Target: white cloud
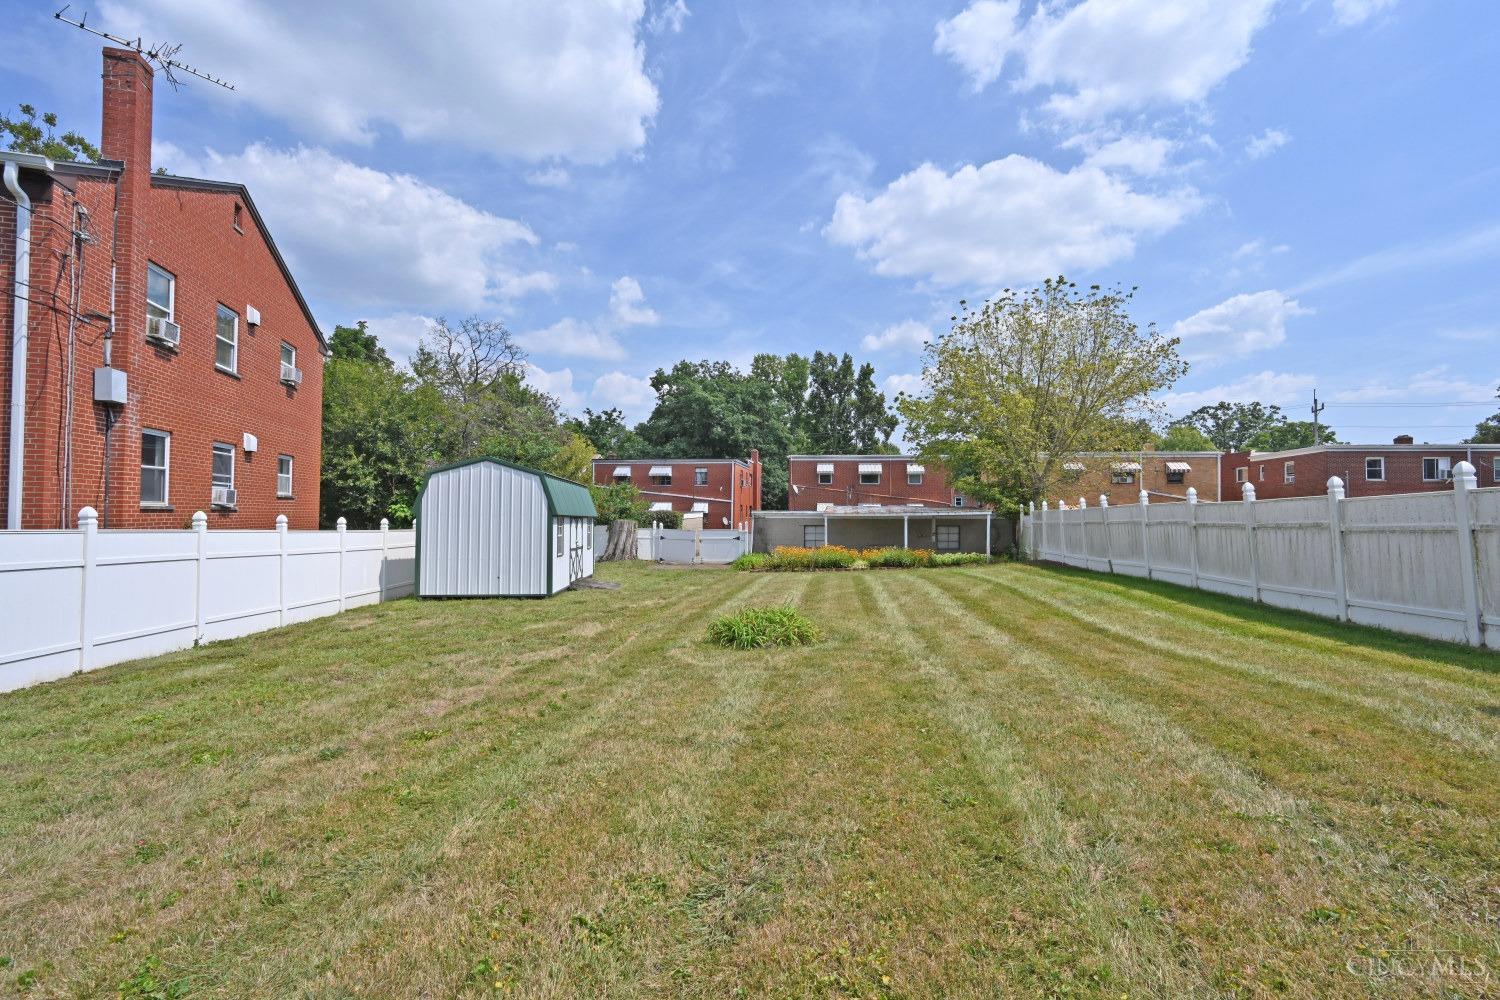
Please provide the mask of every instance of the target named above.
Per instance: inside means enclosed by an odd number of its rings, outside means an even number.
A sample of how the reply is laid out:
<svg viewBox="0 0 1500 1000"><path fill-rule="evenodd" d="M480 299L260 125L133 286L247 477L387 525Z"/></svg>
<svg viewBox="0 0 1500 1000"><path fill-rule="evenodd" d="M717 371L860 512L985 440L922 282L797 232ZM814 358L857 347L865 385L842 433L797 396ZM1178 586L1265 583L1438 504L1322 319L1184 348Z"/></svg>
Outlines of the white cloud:
<svg viewBox="0 0 1500 1000"><path fill-rule="evenodd" d="M846 193L839 198L824 235L835 244L852 246L883 275L927 278L941 285L1018 283L1069 271L1097 268L1131 256L1140 237L1172 229L1201 203L1195 191L1183 189L1165 193L1143 193L1097 167L1084 165L1062 172L1024 156L1012 155L977 167L967 164L950 175L932 164L921 165L869 199Z"/></svg>
<svg viewBox="0 0 1500 1000"><path fill-rule="evenodd" d="M931 332L925 325L912 320L907 320L887 327L879 333L865 335L860 343L863 350L870 351L920 349L933 339Z"/></svg>
<svg viewBox="0 0 1500 1000"><path fill-rule="evenodd" d="M1290 250L1290 246L1286 244L1267 245L1263 240L1253 240L1242 244L1232 254L1233 259L1240 260L1248 258L1258 258L1285 253Z"/></svg>
<svg viewBox="0 0 1500 1000"><path fill-rule="evenodd" d="M197 159L165 143L157 147L170 171L245 183L263 214L268 227L304 292L314 297L373 306L402 306L431 302L458 309L478 309L534 291L554 289L557 279L546 271L524 270L514 258L518 250L538 244L537 237L525 224L481 210L414 177L359 166L320 148L275 149L256 143L237 153L223 154L210 150Z"/></svg>
<svg viewBox="0 0 1500 1000"><path fill-rule="evenodd" d="M1310 395L1317 382L1315 376L1307 374L1283 373L1266 370L1205 389L1167 393L1161 399L1171 414L1180 415L1204 405L1211 405L1220 401L1239 402L1260 402L1267 405L1292 406L1310 402Z"/></svg>
<svg viewBox="0 0 1500 1000"><path fill-rule="evenodd" d="M612 371L596 378L590 396L602 406L619 408L634 420L644 417L655 403L657 397L648 379L636 377L620 371Z"/></svg>
<svg viewBox="0 0 1500 1000"><path fill-rule="evenodd" d="M934 45L935 52L948 56L969 74L973 89L977 92L998 78L1003 69L1005 60L1019 41L1016 21L1019 10L1019 0L976 0L952 19L938 23Z"/></svg>
<svg viewBox="0 0 1500 1000"><path fill-rule="evenodd" d="M1336 22L1342 26L1349 27L1358 25L1378 14L1394 8L1398 0L1333 0L1333 11Z"/></svg>
<svg viewBox="0 0 1500 1000"><path fill-rule="evenodd" d="M416 4L398 0L361 3L355 16L341 4L289 4L260 0L223 4L184 0L108 0L100 5L101 19L120 34L181 41L189 61L205 60L220 75L239 84L234 100L246 102L325 142L371 143L380 131L393 128L410 142L460 144L482 152L533 160L557 157L595 164L641 147L660 100L648 75L638 30L645 12L643 0L499 0L478 4L446 0ZM202 88L214 100L217 88Z"/></svg>
<svg viewBox="0 0 1500 1000"><path fill-rule="evenodd" d="M1181 338L1181 353L1190 362L1210 365L1278 346L1285 341L1285 325L1289 318L1311 312L1280 291L1266 290L1254 293L1239 294L1177 322L1168 331L1168 335Z"/></svg>
<svg viewBox="0 0 1500 1000"><path fill-rule="evenodd" d="M1359 257L1341 266L1315 276L1292 291L1298 293L1331 286L1490 257L1500 254L1500 224L1490 224L1464 233L1448 235L1427 242L1397 246Z"/></svg>
<svg viewBox="0 0 1500 1000"><path fill-rule="evenodd" d="M527 351L544 355L579 357L602 360L618 360L625 357L625 349L612 334L584 321L567 316L548 327L524 333L516 338Z"/></svg>
<svg viewBox="0 0 1500 1000"><path fill-rule="evenodd" d="M1174 141L1160 137L1141 135L1126 135L1099 145L1086 155L1085 164L1103 169L1124 169L1141 176L1155 176L1167 168L1167 160L1177 145Z"/></svg>
<svg viewBox="0 0 1500 1000"><path fill-rule="evenodd" d="M614 320L621 325L655 325L661 319L655 310L646 305L644 293L638 281L631 276L622 276L611 285L610 308Z"/></svg>
<svg viewBox="0 0 1500 1000"><path fill-rule="evenodd" d="M564 411L575 412L583 406L584 401L573 385L573 372L567 368L549 372L527 361L526 366L526 381L534 388L557 398Z"/></svg>
<svg viewBox="0 0 1500 1000"><path fill-rule="evenodd" d="M1018 90L1049 89L1045 107L1062 118L1080 120L1155 105L1197 103L1248 59L1253 37L1268 22L1275 0L1179 0L1170 4L1155 0L1087 0L1069 7L1042 2L1024 24L1018 22L1018 4L1010 0L974 0L962 13L938 25L935 50L952 58L969 76L976 91L998 79L1008 58L1014 57L1021 67L1015 86Z"/></svg>
<svg viewBox="0 0 1500 1000"><path fill-rule="evenodd" d="M903 392L909 396L919 396L925 394L925 384L920 374L898 374L887 376L882 382L882 388L889 399L893 399L899 394Z"/></svg>
<svg viewBox="0 0 1500 1000"><path fill-rule="evenodd" d="M1404 377L1398 383L1380 382L1334 392L1329 397L1329 403L1350 402L1378 403L1383 402L1438 402L1444 400L1467 401L1482 401L1495 397L1495 387L1500 380L1500 373L1493 373L1488 377L1477 379L1454 373L1449 365L1442 365ZM1471 413L1469 408L1460 408L1454 412ZM1420 415L1424 420L1434 415L1430 412Z"/></svg>
<svg viewBox="0 0 1500 1000"><path fill-rule="evenodd" d="M1291 141L1291 136L1285 132L1272 128L1268 128L1258 136L1251 137L1246 144L1246 153L1252 159L1262 159Z"/></svg>
<svg viewBox="0 0 1500 1000"><path fill-rule="evenodd" d="M690 12L684 0L663 0L662 4L651 15L648 20L648 29L657 34L664 32L677 33L681 31Z"/></svg>
<svg viewBox="0 0 1500 1000"><path fill-rule="evenodd" d="M567 187L571 180L571 176L565 168L558 166L544 168L528 172L525 176L526 181L535 186L556 188Z"/></svg>
<svg viewBox="0 0 1500 1000"><path fill-rule="evenodd" d="M435 322L434 318L412 313L397 313L379 317L359 317L366 320L368 330L376 336L380 344L392 359L398 362L406 361L416 350L419 340L426 336ZM331 336L332 326L327 326L324 331ZM346 326L353 321L341 320Z"/></svg>

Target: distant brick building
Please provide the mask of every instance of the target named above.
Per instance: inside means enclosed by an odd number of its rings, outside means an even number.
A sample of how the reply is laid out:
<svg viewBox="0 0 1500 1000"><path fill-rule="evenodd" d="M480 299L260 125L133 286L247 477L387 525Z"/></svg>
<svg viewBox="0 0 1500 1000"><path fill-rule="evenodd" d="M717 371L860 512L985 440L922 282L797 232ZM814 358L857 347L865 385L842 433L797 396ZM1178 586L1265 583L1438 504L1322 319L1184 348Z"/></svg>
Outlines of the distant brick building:
<svg viewBox="0 0 1500 1000"><path fill-rule="evenodd" d="M268 529L283 512L295 528L317 527L320 474L323 359L326 348L321 332L243 185L151 173L153 71L141 54L128 49L104 49L101 164L54 162L18 153L0 153L10 183L0 187L0 389L6 401L0 445L0 509L7 525L28 528L68 527L85 504L97 508L110 528L182 528L196 509L208 512L211 527ZM23 200L30 199L30 270L16 283L17 237ZM113 316L104 394L113 403L96 403L95 370L103 366ZM13 323L23 310L25 367L17 369ZM12 423L19 431L21 476L12 477Z"/></svg>
<svg viewBox="0 0 1500 1000"><path fill-rule="evenodd" d="M1199 501L1221 500L1221 454L1212 451L1168 452L1147 450L1134 452L1080 453L1065 459L1061 468L1061 477L1052 488L1059 499L1073 507L1082 496L1092 507L1102 495L1107 496L1111 505L1138 503L1140 491L1146 490L1152 502L1185 501L1188 488L1194 488Z"/></svg>
<svg viewBox="0 0 1500 1000"><path fill-rule="evenodd" d="M1274 452L1228 453L1224 459L1224 498L1240 499L1245 481L1254 485L1258 499L1326 495L1328 478L1338 476L1344 483L1346 497L1447 490L1452 488L1452 468L1460 461L1468 461L1475 466L1479 486L1500 486L1500 445L1416 444L1410 435L1401 435L1388 445L1356 445L1332 444Z"/></svg>
<svg viewBox="0 0 1500 1000"><path fill-rule="evenodd" d="M953 490L944 467L906 455L794 455L789 457L788 509L794 511L814 511L838 506L915 504L940 507L965 507L970 501Z"/></svg>
<svg viewBox="0 0 1500 1000"><path fill-rule="evenodd" d="M704 529L749 529L753 512L762 508L762 469L758 451L752 450L749 459L594 459L593 464L593 482L598 485L627 482L637 487L655 510L674 510L686 515L701 514Z"/></svg>

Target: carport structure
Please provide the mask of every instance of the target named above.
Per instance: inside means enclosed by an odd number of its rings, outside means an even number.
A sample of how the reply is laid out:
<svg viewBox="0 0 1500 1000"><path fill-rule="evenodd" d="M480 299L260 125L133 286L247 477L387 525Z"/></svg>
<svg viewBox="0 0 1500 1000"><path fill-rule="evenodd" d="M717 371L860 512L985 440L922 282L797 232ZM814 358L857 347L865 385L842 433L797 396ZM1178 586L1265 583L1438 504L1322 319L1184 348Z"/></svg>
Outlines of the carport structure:
<svg viewBox="0 0 1500 1000"><path fill-rule="evenodd" d="M853 506L828 506L818 511L758 512L754 514L754 550L768 552L781 545L817 546L840 545L852 548L900 547L949 552L992 552L994 512L986 509L908 505L857 505Z"/></svg>

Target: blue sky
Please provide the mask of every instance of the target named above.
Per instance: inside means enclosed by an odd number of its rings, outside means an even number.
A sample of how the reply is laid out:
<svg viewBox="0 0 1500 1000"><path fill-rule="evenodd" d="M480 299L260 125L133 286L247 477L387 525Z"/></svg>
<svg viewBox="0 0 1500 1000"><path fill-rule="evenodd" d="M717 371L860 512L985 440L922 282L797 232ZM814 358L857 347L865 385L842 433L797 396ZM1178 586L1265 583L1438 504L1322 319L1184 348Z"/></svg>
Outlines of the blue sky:
<svg viewBox="0 0 1500 1000"><path fill-rule="evenodd" d="M1082 283L1138 285L1134 318L1181 335L1193 370L1164 400L1175 413L1222 398L1276 402L1303 418L1314 386L1330 403L1323 417L1349 441L1382 441L1407 428L1421 440L1458 439L1494 407L1413 405L1491 400L1500 381L1500 133L1491 98L1500 88L1500 4L1374 0L1158 0L710 3L705 0L552 0L548 3L307 5L255 0L223 5L180 0L116 0L74 8L111 31L183 43L182 57L236 82L235 94L195 82L156 91L156 162L172 171L246 182L324 326L365 318L399 354L410 348L429 317L478 313L503 319L530 349L535 380L573 409L619 405L635 419L650 411L649 373L684 357L746 361L759 351L847 350L874 363L888 388L917 389L922 338L944 329L956 303L1061 272ZM0 50L0 94L59 111L67 126L98 131L98 40L51 21L52 5L0 2L18 39Z"/></svg>

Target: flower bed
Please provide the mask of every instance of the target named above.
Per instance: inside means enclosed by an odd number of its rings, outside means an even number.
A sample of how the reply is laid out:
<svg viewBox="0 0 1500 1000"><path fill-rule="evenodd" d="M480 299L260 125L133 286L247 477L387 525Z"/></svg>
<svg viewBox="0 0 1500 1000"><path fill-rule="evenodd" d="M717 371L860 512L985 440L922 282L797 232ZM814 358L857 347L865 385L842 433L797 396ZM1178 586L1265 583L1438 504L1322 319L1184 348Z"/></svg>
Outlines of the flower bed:
<svg viewBox="0 0 1500 1000"><path fill-rule="evenodd" d="M815 547L779 546L771 554L751 553L738 558L731 564L737 570L777 572L785 571L854 570L889 568L927 568L981 564L991 562L990 556L979 553L935 553L931 550L891 547L856 549L834 545Z"/></svg>

